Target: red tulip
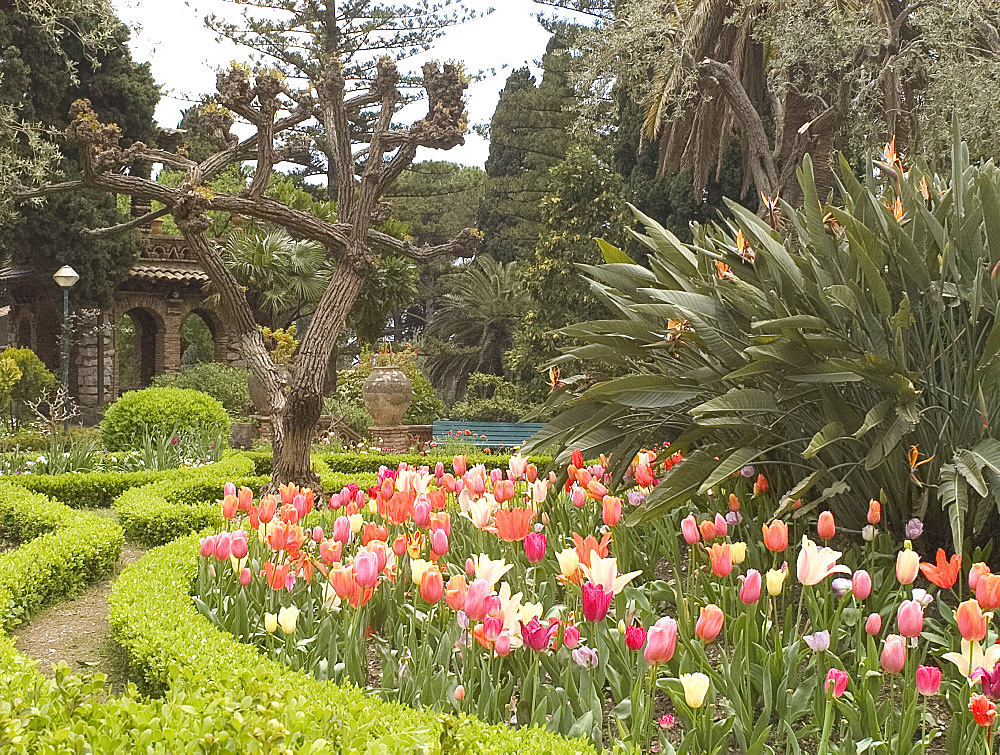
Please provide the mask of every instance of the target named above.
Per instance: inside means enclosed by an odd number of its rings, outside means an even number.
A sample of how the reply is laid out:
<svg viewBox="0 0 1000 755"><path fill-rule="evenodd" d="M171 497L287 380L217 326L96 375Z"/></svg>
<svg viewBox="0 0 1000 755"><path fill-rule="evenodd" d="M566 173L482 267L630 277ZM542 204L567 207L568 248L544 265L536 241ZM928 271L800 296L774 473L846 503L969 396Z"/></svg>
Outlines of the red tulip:
<svg viewBox="0 0 1000 755"><path fill-rule="evenodd" d="M642 648L645 641L647 632L642 626L627 626L625 633L625 643L628 648L633 651L637 651Z"/></svg>
<svg viewBox="0 0 1000 755"><path fill-rule="evenodd" d="M549 643L552 633L557 630L558 625L554 623L546 626L541 625L536 617L526 624L520 621L522 639L525 645L537 652L545 650Z"/></svg>

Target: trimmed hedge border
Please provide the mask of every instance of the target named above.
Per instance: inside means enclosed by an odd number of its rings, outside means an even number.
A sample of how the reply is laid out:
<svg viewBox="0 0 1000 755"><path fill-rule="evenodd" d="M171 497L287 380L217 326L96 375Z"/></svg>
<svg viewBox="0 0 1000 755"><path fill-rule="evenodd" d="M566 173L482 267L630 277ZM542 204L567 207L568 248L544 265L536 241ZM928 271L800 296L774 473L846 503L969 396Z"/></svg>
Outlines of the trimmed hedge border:
<svg viewBox="0 0 1000 755"><path fill-rule="evenodd" d="M348 474L357 473L369 473L376 474L381 466L395 469L402 462L418 467L425 465L432 469L438 461L444 463L446 470L450 472L453 457L440 454L381 454L353 452L349 453L314 453L312 457L314 466L318 460L322 462L334 473ZM507 468L511 454L486 454L479 451L467 453L469 467L483 463L488 469L497 468ZM254 462L257 475L269 475L272 468L271 450L259 449L243 453ZM528 460L536 465L540 472L548 467L554 459L549 455L530 455Z"/></svg>
<svg viewBox="0 0 1000 755"><path fill-rule="evenodd" d="M170 688L179 673L188 674L185 684L194 683L205 698L225 695L255 703L274 694L299 700L306 715L280 717L280 723L288 729L288 736L298 743L335 740L342 752L386 752L497 753L540 752L558 754L595 752L585 740L568 740L540 729L513 729L504 725L490 726L470 716L432 713L367 696L356 688L313 679L262 656L253 646L246 645L213 625L193 607L190 589L198 564L197 536L188 536L154 550L124 571L112 589L110 619L115 638L126 650L133 666L153 688Z"/></svg>
<svg viewBox="0 0 1000 755"><path fill-rule="evenodd" d="M79 594L90 583L110 574L119 559L124 542L122 529L115 523L92 513L75 511L68 506L10 483L1 483L0 488L0 527L7 538L15 538L22 543L20 547L0 554L0 629L8 629L34 613L44 605Z"/></svg>

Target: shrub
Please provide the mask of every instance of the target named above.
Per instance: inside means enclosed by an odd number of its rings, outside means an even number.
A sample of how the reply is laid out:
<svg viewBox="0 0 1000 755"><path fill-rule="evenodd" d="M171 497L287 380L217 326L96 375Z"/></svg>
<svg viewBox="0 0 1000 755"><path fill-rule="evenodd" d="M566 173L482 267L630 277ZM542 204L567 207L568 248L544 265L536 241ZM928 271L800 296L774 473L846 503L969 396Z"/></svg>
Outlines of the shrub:
<svg viewBox="0 0 1000 755"><path fill-rule="evenodd" d="M27 402L38 400L44 393L55 389L57 381L54 375L30 348L17 348L9 347L0 353L0 359L9 358L14 362L20 371L20 377L14 384L11 391L11 417L18 422L30 421L33 417Z"/></svg>
<svg viewBox="0 0 1000 755"><path fill-rule="evenodd" d="M11 483L1 483L0 488L0 527L5 537L22 543L18 549L0 554L0 628L8 628L44 605L79 593L88 584L109 574L119 558L123 544L122 530L116 523L94 514L74 511L67 506Z"/></svg>
<svg viewBox="0 0 1000 755"><path fill-rule="evenodd" d="M198 390L211 396L221 403L234 421L246 418L251 412L251 404L248 387L248 369L212 362L204 362L175 373L160 375L154 378L153 385L159 387L169 387Z"/></svg>
<svg viewBox="0 0 1000 755"><path fill-rule="evenodd" d="M338 396L325 397L324 404L324 413L337 417L349 427L363 437L367 437L373 423L373 419L363 404L358 404L343 399Z"/></svg>
<svg viewBox="0 0 1000 755"><path fill-rule="evenodd" d="M198 433L210 430L229 438L230 419L223 405L216 399L201 391L169 387L155 387L127 393L109 406L101 423L102 437L107 448L112 451L128 450L140 447L147 434L164 435L176 432Z"/></svg>
<svg viewBox="0 0 1000 755"><path fill-rule="evenodd" d="M431 384L417 364L417 354L410 346L403 351L378 355L379 364L391 364L402 369L411 382L413 393L411 404L402 421L406 424L430 424L444 415L445 404L437 397ZM369 350L363 348L357 365L352 368L338 372L337 397L342 404L364 408L362 393L363 383L372 371L374 356Z"/></svg>
<svg viewBox="0 0 1000 755"><path fill-rule="evenodd" d="M498 376L480 373L474 373L469 377L466 401L456 402L449 413L452 420L475 422L504 422L517 423L533 408L523 400L517 387Z"/></svg>
<svg viewBox="0 0 1000 755"><path fill-rule="evenodd" d="M113 587L109 617L116 640L126 649L133 668L143 675L149 687L162 688L181 683L205 699L226 696L243 701L241 707L250 717L259 709L287 729L285 747L335 739L339 752L401 752L428 751L445 753L476 752L487 755L516 752L577 753L594 752L583 740L568 740L534 728L515 729L488 725L469 716L436 714L370 698L356 688L319 681L266 658L217 627L195 609L188 590L197 572L198 538L188 536L157 549L126 570ZM292 701L288 708L272 702L275 696Z"/></svg>

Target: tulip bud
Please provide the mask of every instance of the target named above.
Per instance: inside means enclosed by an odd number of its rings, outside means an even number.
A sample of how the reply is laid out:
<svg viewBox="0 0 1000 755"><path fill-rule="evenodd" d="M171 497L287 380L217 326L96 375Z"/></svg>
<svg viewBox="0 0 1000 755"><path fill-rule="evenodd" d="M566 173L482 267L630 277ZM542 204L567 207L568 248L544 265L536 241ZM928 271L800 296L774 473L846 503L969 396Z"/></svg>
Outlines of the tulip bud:
<svg viewBox="0 0 1000 755"><path fill-rule="evenodd" d="M882 624L882 620L880 614L876 613L871 613L868 617L865 624L865 632L869 635L873 636L878 634L881 630Z"/></svg>
<svg viewBox="0 0 1000 755"><path fill-rule="evenodd" d="M696 543L700 540L700 534L694 514L690 514L681 521L681 530L685 541L688 545L692 545Z"/></svg>
<svg viewBox="0 0 1000 755"><path fill-rule="evenodd" d="M740 565L745 561L747 549L747 546L745 542L735 542L730 544L730 548L732 563L736 565Z"/></svg>
<svg viewBox="0 0 1000 755"><path fill-rule="evenodd" d="M873 541L877 532L876 528L870 524L864 526L861 531L862 537L865 542L869 542Z"/></svg>
<svg viewBox="0 0 1000 755"><path fill-rule="evenodd" d="M500 657L506 657L511 651L511 634L504 629L496 638L494 642L494 652Z"/></svg>
<svg viewBox="0 0 1000 755"><path fill-rule="evenodd" d="M836 530L833 513L829 511L823 511L819 516L817 524L817 533L821 540L827 541L831 539L835 536Z"/></svg>
<svg viewBox="0 0 1000 755"><path fill-rule="evenodd" d="M248 542L246 533L242 530L238 530L232 533L231 542L231 555L237 559L242 559L246 557L248 553Z"/></svg>
<svg viewBox="0 0 1000 755"><path fill-rule="evenodd" d="M941 682L941 672L939 668L926 666L922 665L918 665L916 672L916 685L918 693L925 696L932 696L937 694L939 690Z"/></svg>
<svg viewBox="0 0 1000 755"><path fill-rule="evenodd" d="M331 538L345 545L350 543L352 539L351 525L350 520L347 516L341 515L334 522L332 530Z"/></svg>
<svg viewBox="0 0 1000 755"><path fill-rule="evenodd" d="M896 565L896 576L899 583L904 585L911 584L916 578L919 572L919 556L916 552L909 548L909 542L907 541L907 547L897 554Z"/></svg>
<svg viewBox="0 0 1000 755"><path fill-rule="evenodd" d="M870 499L867 516L867 520L870 525L876 525L880 523L881 517L881 505L879 501L875 499Z"/></svg>
<svg viewBox="0 0 1000 755"><path fill-rule="evenodd" d="M573 485L571 492L571 501L573 506L577 508L583 508L586 503L586 495L584 490L577 485Z"/></svg>
<svg viewBox="0 0 1000 755"><path fill-rule="evenodd" d="M630 626L625 629L624 637L626 646L633 651L637 651L641 649L645 641L647 632L642 626Z"/></svg>
<svg viewBox="0 0 1000 755"><path fill-rule="evenodd" d="M982 562L978 562L971 565L968 579L968 583L971 590L975 591L979 581L982 576L990 573L990 567Z"/></svg>
<svg viewBox="0 0 1000 755"><path fill-rule="evenodd" d="M580 632L579 628L571 624L564 625L563 634L563 643L567 648L571 650L577 647L580 639Z"/></svg>
<svg viewBox="0 0 1000 755"><path fill-rule="evenodd" d="M434 565L425 570L421 578L420 585L420 596L427 602L433 604L437 603L441 598L444 593L444 586L443 577L439 569Z"/></svg>
<svg viewBox="0 0 1000 755"><path fill-rule="evenodd" d="M725 517L720 513L716 513L714 520L714 530L715 537L726 537L728 533L728 523Z"/></svg>
<svg viewBox="0 0 1000 755"><path fill-rule="evenodd" d="M710 679L706 674L698 672L692 673L681 674L679 678L685 695L685 701L689 707L696 709L702 706L710 685Z"/></svg>
<svg viewBox="0 0 1000 755"><path fill-rule="evenodd" d="M904 668L906 659L907 647L905 638L899 635L891 634L886 637L880 658L880 662L883 669L886 673L899 673Z"/></svg>
<svg viewBox="0 0 1000 755"><path fill-rule="evenodd" d="M622 515L622 506L621 499L609 495L605 495L602 501L602 514L604 523L610 527L616 526L621 521Z"/></svg>
<svg viewBox="0 0 1000 755"><path fill-rule="evenodd" d="M239 581L240 585L244 587L248 586L251 582L252 578L252 574L250 568L244 567L240 572L239 577Z"/></svg>
<svg viewBox="0 0 1000 755"><path fill-rule="evenodd" d="M466 574L470 577L474 577L476 572L475 562L471 557L466 559L465 564L465 568Z"/></svg>
<svg viewBox="0 0 1000 755"><path fill-rule="evenodd" d="M697 637L707 643L713 642L721 631L724 621L725 615L721 608L714 604L710 604L701 608L698 620L696 621L695 633Z"/></svg>
<svg viewBox="0 0 1000 755"><path fill-rule="evenodd" d="M444 466L443 462L439 461L435 464L435 469L434 476L439 480L443 479L444 473Z"/></svg>
<svg viewBox="0 0 1000 755"><path fill-rule="evenodd" d="M532 563L538 563L544 558L546 547L546 535L536 532L532 532L527 534L523 542L523 546L527 559Z"/></svg>
<svg viewBox="0 0 1000 755"><path fill-rule="evenodd" d="M858 570L852 575L851 584L851 590L855 599L860 600L864 600L868 598L872 590L872 582L870 574L865 570Z"/></svg>
<svg viewBox="0 0 1000 755"><path fill-rule="evenodd" d="M662 617L648 630L646 638L646 647L644 653L644 658L648 664L657 664L668 662L673 656L676 647L677 637L677 624L675 620L669 617Z"/></svg>
<svg viewBox="0 0 1000 755"><path fill-rule="evenodd" d="M852 581L845 578L834 578L831 583L831 587L835 596L838 600L843 598L848 594L852 592Z"/></svg>
<svg viewBox="0 0 1000 755"><path fill-rule="evenodd" d="M897 610L897 626L900 635L907 638L916 637L920 635L923 629L923 606L917 601L911 600L909 601L902 601Z"/></svg>
<svg viewBox="0 0 1000 755"><path fill-rule="evenodd" d="M216 546L215 555L217 559L221 561L228 560L231 554L231 536L228 531L224 531L216 536Z"/></svg>
<svg viewBox="0 0 1000 755"><path fill-rule="evenodd" d="M274 633L278 627L278 623L276 614L268 613L264 613L264 624L265 630L269 633Z"/></svg>
<svg viewBox="0 0 1000 755"><path fill-rule="evenodd" d="M449 539L444 529L440 528L437 528L431 531L431 547L432 551L440 556L446 554L449 549Z"/></svg>
<svg viewBox="0 0 1000 755"><path fill-rule="evenodd" d="M783 569L770 569L766 575L766 585L768 594L773 597L780 595L783 590L783 585L787 575L787 571Z"/></svg>
<svg viewBox="0 0 1000 755"><path fill-rule="evenodd" d="M456 701L460 702L464 699L466 694L464 685L458 685L456 688L454 693Z"/></svg>
<svg viewBox="0 0 1000 755"><path fill-rule="evenodd" d="M526 468L525 473L525 478L528 483L534 483L538 479L537 468L535 464L529 463Z"/></svg>
<svg viewBox="0 0 1000 755"><path fill-rule="evenodd" d="M216 540L215 536L210 535L200 539L200 556L206 558L211 558L215 556L216 546Z"/></svg>
<svg viewBox="0 0 1000 755"><path fill-rule="evenodd" d="M746 605L751 605L757 602L761 592L762 580L760 572L755 569L751 569L744 575L739 575L740 584L739 593L739 600Z"/></svg>

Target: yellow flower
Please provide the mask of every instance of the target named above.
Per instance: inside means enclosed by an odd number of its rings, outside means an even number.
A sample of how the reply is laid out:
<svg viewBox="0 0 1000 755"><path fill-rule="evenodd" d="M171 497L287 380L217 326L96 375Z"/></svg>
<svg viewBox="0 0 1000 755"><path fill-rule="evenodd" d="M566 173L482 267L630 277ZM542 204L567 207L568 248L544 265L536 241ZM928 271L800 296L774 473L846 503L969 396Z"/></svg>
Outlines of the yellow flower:
<svg viewBox="0 0 1000 755"><path fill-rule="evenodd" d="M541 618L543 611L543 605L539 602L537 603L526 603L521 606L519 618L524 624L528 624L534 618Z"/></svg>
<svg viewBox="0 0 1000 755"><path fill-rule="evenodd" d="M697 672L698 673L682 674L679 678L683 688L686 702L691 708L696 709L702 706L710 685L709 677L703 673Z"/></svg>
<svg viewBox="0 0 1000 755"><path fill-rule="evenodd" d="M505 559L492 560L485 554L472 555L473 562L475 566L475 574L477 579L481 579L487 582L492 587L509 571L514 567L505 563Z"/></svg>
<svg viewBox="0 0 1000 755"><path fill-rule="evenodd" d="M739 565L745 562L747 546L745 542L735 542L730 544L731 559L733 564Z"/></svg>
<svg viewBox="0 0 1000 755"><path fill-rule="evenodd" d="M280 608L277 617L277 621L281 628L285 634L292 634L295 630L298 617L300 613L299 609L293 605Z"/></svg>
<svg viewBox="0 0 1000 755"><path fill-rule="evenodd" d="M783 585L787 575L787 572L783 570L771 569L766 573L766 581L767 591L770 596L777 596L781 594L783 589Z"/></svg>
<svg viewBox="0 0 1000 755"><path fill-rule="evenodd" d="M411 578L414 585L420 586L424 572L430 567L431 562L427 560L418 558L410 560Z"/></svg>
<svg viewBox="0 0 1000 755"><path fill-rule="evenodd" d="M268 633L272 633L276 631L278 624L276 615L271 613L264 613L264 623L265 629Z"/></svg>
<svg viewBox="0 0 1000 755"><path fill-rule="evenodd" d="M352 534L357 534L361 531L363 524L363 518L361 513L359 512L348 517Z"/></svg>
<svg viewBox="0 0 1000 755"><path fill-rule="evenodd" d="M600 585L606 592L616 595L631 581L642 573L641 571L634 571L624 575L619 575L617 568L617 559L612 557L602 558L592 551L589 568L585 564L582 568L588 579L595 584Z"/></svg>
<svg viewBox="0 0 1000 755"><path fill-rule="evenodd" d="M568 548L557 553L557 557L562 575L568 579L573 577L579 566L579 556L575 548Z"/></svg>

